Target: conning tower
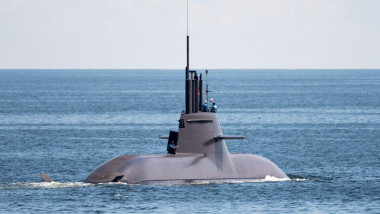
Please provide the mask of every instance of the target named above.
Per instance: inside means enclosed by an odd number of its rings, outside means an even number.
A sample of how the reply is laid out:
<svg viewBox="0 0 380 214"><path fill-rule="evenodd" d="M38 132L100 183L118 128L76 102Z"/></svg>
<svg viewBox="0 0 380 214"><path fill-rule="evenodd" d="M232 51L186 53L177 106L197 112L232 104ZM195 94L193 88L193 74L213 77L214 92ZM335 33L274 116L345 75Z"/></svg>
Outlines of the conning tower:
<svg viewBox="0 0 380 214"><path fill-rule="evenodd" d="M244 139L244 136L224 136L223 134L216 114L208 111L206 112L202 112L203 94L202 88L203 88L202 74L198 75L197 71L193 70L190 70L190 65L189 36L187 36L187 63L185 76L186 86L185 95L186 99L186 110L181 115L179 122L178 149L176 150L180 153L207 153L211 154L220 153L229 153L224 140L225 139Z"/></svg>

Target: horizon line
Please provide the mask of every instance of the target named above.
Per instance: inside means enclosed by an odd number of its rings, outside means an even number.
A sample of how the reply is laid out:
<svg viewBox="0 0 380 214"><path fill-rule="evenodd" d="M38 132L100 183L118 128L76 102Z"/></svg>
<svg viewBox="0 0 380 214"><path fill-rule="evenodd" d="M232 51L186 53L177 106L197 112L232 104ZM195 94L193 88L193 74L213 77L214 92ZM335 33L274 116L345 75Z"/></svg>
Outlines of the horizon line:
<svg viewBox="0 0 380 214"><path fill-rule="evenodd" d="M380 68L206 68L191 68L197 70L380 70ZM0 68L0 70L184 70L184 68Z"/></svg>

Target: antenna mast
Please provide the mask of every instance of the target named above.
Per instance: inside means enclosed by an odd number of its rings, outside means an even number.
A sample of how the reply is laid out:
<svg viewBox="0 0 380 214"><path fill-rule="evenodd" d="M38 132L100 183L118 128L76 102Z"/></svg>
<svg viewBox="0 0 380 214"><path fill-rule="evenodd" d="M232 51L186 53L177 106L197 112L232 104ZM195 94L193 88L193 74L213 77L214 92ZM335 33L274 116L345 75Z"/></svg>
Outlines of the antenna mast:
<svg viewBox="0 0 380 214"><path fill-rule="evenodd" d="M187 1L187 37L189 35L188 28L188 0Z"/></svg>
<svg viewBox="0 0 380 214"><path fill-rule="evenodd" d="M188 26L188 0L187 1L187 58L186 75L186 95L185 93L186 99L186 114L188 114L192 113L192 81L189 77L189 43Z"/></svg>

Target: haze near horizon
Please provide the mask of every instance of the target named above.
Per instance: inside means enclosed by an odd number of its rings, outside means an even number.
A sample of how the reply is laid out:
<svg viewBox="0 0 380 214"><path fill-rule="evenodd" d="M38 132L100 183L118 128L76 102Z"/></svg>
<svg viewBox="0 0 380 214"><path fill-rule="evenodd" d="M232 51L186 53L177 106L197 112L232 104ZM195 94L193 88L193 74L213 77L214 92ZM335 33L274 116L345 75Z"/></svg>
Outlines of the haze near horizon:
<svg viewBox="0 0 380 214"><path fill-rule="evenodd" d="M357 1L353 0L189 0L190 64L192 68L237 69L340 69L373 69L380 68L380 1L372 0ZM181 69L186 67L186 0L56 0L52 1L46 0L0 0L0 69L30 68L35 69L65 69L69 68L88 69Z"/></svg>

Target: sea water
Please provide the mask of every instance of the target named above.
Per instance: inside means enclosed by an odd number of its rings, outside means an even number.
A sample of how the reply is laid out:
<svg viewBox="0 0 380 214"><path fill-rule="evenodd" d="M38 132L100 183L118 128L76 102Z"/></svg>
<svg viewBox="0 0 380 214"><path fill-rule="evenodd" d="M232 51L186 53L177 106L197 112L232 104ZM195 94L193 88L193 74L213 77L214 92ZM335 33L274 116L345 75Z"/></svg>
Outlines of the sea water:
<svg viewBox="0 0 380 214"><path fill-rule="evenodd" d="M230 153L248 153L261 155L273 161L291 178L284 180L269 177L253 182L232 181L227 183L209 182L187 185L160 186L113 183L107 184L87 184L82 182L97 166L114 157L126 154L166 154L166 141L157 137L178 129L178 121L185 102L184 70L27 70L0 70L0 213L89 213L253 213L259 212L272 213L379 213L380 207L380 70L210 70L207 79L210 90L209 98L213 98L218 107L218 115L224 135L244 135L247 139L226 141ZM53 179L52 183L43 182L39 175L43 171ZM205 71L197 70L203 72L204 88L206 84Z"/></svg>

